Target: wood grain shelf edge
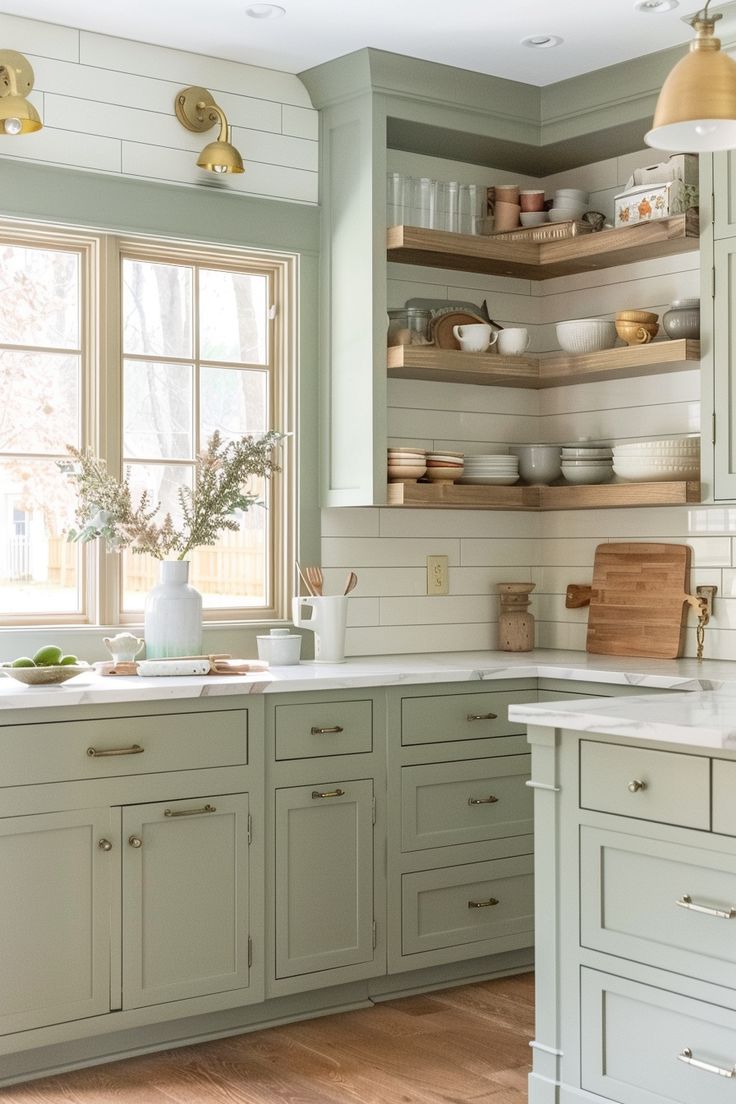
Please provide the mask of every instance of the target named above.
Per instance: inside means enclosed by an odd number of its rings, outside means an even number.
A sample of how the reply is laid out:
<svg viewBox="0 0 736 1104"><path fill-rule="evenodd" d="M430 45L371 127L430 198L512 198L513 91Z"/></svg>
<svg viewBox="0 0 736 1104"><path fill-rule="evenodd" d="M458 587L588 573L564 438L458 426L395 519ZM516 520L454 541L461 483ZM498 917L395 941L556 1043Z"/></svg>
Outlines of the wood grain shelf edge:
<svg viewBox="0 0 736 1104"><path fill-rule="evenodd" d="M696 481L674 481L670 482L620 483L582 486L514 486L413 484L392 483L388 485L387 505L391 507L510 510L536 511L684 505L698 503L701 499L700 483Z"/></svg>

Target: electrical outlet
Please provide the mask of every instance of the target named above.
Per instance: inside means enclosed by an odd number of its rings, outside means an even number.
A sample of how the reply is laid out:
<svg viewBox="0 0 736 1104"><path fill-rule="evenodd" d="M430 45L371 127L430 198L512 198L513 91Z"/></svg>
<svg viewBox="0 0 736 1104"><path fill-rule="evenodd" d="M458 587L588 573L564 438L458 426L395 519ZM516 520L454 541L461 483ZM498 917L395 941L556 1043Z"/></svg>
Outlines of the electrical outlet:
<svg viewBox="0 0 736 1104"><path fill-rule="evenodd" d="M449 594L449 576L448 557L445 555L431 555L427 557L427 594L432 596Z"/></svg>

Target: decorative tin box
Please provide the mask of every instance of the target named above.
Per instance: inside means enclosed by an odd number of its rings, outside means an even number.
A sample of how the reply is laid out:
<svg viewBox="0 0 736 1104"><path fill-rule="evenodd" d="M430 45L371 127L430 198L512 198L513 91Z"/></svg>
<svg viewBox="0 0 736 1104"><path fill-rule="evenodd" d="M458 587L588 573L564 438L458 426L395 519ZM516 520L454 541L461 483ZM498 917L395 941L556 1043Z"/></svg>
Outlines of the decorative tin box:
<svg viewBox="0 0 736 1104"><path fill-rule="evenodd" d="M659 184L638 186L616 196L614 200L615 220L615 227L630 225L642 221L664 218L684 212L692 207L697 206L698 198L697 188L678 180Z"/></svg>

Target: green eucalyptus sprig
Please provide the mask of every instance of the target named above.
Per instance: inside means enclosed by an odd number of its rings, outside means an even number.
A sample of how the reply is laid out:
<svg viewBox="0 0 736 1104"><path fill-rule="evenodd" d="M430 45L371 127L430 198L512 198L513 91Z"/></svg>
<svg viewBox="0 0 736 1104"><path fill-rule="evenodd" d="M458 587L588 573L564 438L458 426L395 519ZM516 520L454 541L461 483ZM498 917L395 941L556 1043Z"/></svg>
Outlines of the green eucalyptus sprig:
<svg viewBox="0 0 736 1104"><path fill-rule="evenodd" d="M259 438L248 435L226 443L218 431L212 435L205 450L195 461L194 488L182 486L177 494L182 520L177 526L168 512L159 523L160 503L154 503L146 490L134 506L128 478L117 479L108 472L105 461L98 458L91 449L66 448L72 459L56 463L76 483L78 498L75 519L79 528L68 529L68 541L85 543L98 539L104 540L109 551L117 552L130 548L133 553L148 554L158 559L172 558L185 559L195 548L215 544L222 530L238 531L239 525L236 514L260 503L257 495L248 490L248 481L254 477L267 478L280 469L274 461L273 450L287 435L272 431Z"/></svg>

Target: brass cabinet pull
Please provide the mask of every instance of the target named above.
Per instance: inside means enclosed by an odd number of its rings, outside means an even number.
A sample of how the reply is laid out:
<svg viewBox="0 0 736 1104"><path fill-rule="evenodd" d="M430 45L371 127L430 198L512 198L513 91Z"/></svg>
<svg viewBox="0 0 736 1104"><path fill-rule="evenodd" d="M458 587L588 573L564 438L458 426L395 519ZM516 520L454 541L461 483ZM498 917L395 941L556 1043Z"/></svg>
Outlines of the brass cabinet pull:
<svg viewBox="0 0 736 1104"><path fill-rule="evenodd" d="M339 725L329 727L311 726L311 735L335 734L343 733L344 728Z"/></svg>
<svg viewBox="0 0 736 1104"><path fill-rule="evenodd" d="M486 720L493 720L498 719L498 715L494 713L490 712L486 714L467 714L466 719L469 722L479 721Z"/></svg>
<svg viewBox="0 0 736 1104"><path fill-rule="evenodd" d="M98 841L98 848L105 852L110 852L113 846L110 840L103 838Z"/></svg>
<svg viewBox="0 0 736 1104"><path fill-rule="evenodd" d="M490 795L485 798L468 798L468 805L473 806L498 803L498 798L494 795Z"/></svg>
<svg viewBox="0 0 736 1104"><path fill-rule="evenodd" d="M340 788L328 791L312 791L312 799L322 799L339 797L344 796L346 791Z"/></svg>
<svg viewBox="0 0 736 1104"><path fill-rule="evenodd" d="M675 902L677 906L700 913L714 917L729 920L736 919L736 907L732 907L728 909L721 909L707 906L693 902L690 896L686 894L680 899Z"/></svg>
<svg viewBox="0 0 736 1104"><path fill-rule="evenodd" d="M172 810L168 808L164 810L164 816L170 818L192 816L213 813L217 811L215 806L208 803L204 807L198 808L176 810Z"/></svg>
<svg viewBox="0 0 736 1104"><path fill-rule="evenodd" d="M137 835L132 835L128 837L128 842L131 847L138 849L142 847L143 841Z"/></svg>
<svg viewBox="0 0 736 1104"><path fill-rule="evenodd" d="M636 793L647 789L647 784L645 781L638 779L634 779L629 782L627 788L632 793Z"/></svg>
<svg viewBox="0 0 736 1104"><path fill-rule="evenodd" d="M492 907L499 904L499 900L492 897L486 900L480 901L469 900L466 906L470 909L476 909Z"/></svg>
<svg viewBox="0 0 736 1104"><path fill-rule="evenodd" d="M108 757L141 754L146 750L142 746L135 744L128 747L107 749L98 749L94 747L88 747L86 754L90 757Z"/></svg>
<svg viewBox="0 0 736 1104"><path fill-rule="evenodd" d="M694 1058L691 1048L687 1047L677 1055L677 1059L693 1067L706 1072L713 1073L726 1078L732 1078L736 1077L736 1066L730 1068L725 1068Z"/></svg>

